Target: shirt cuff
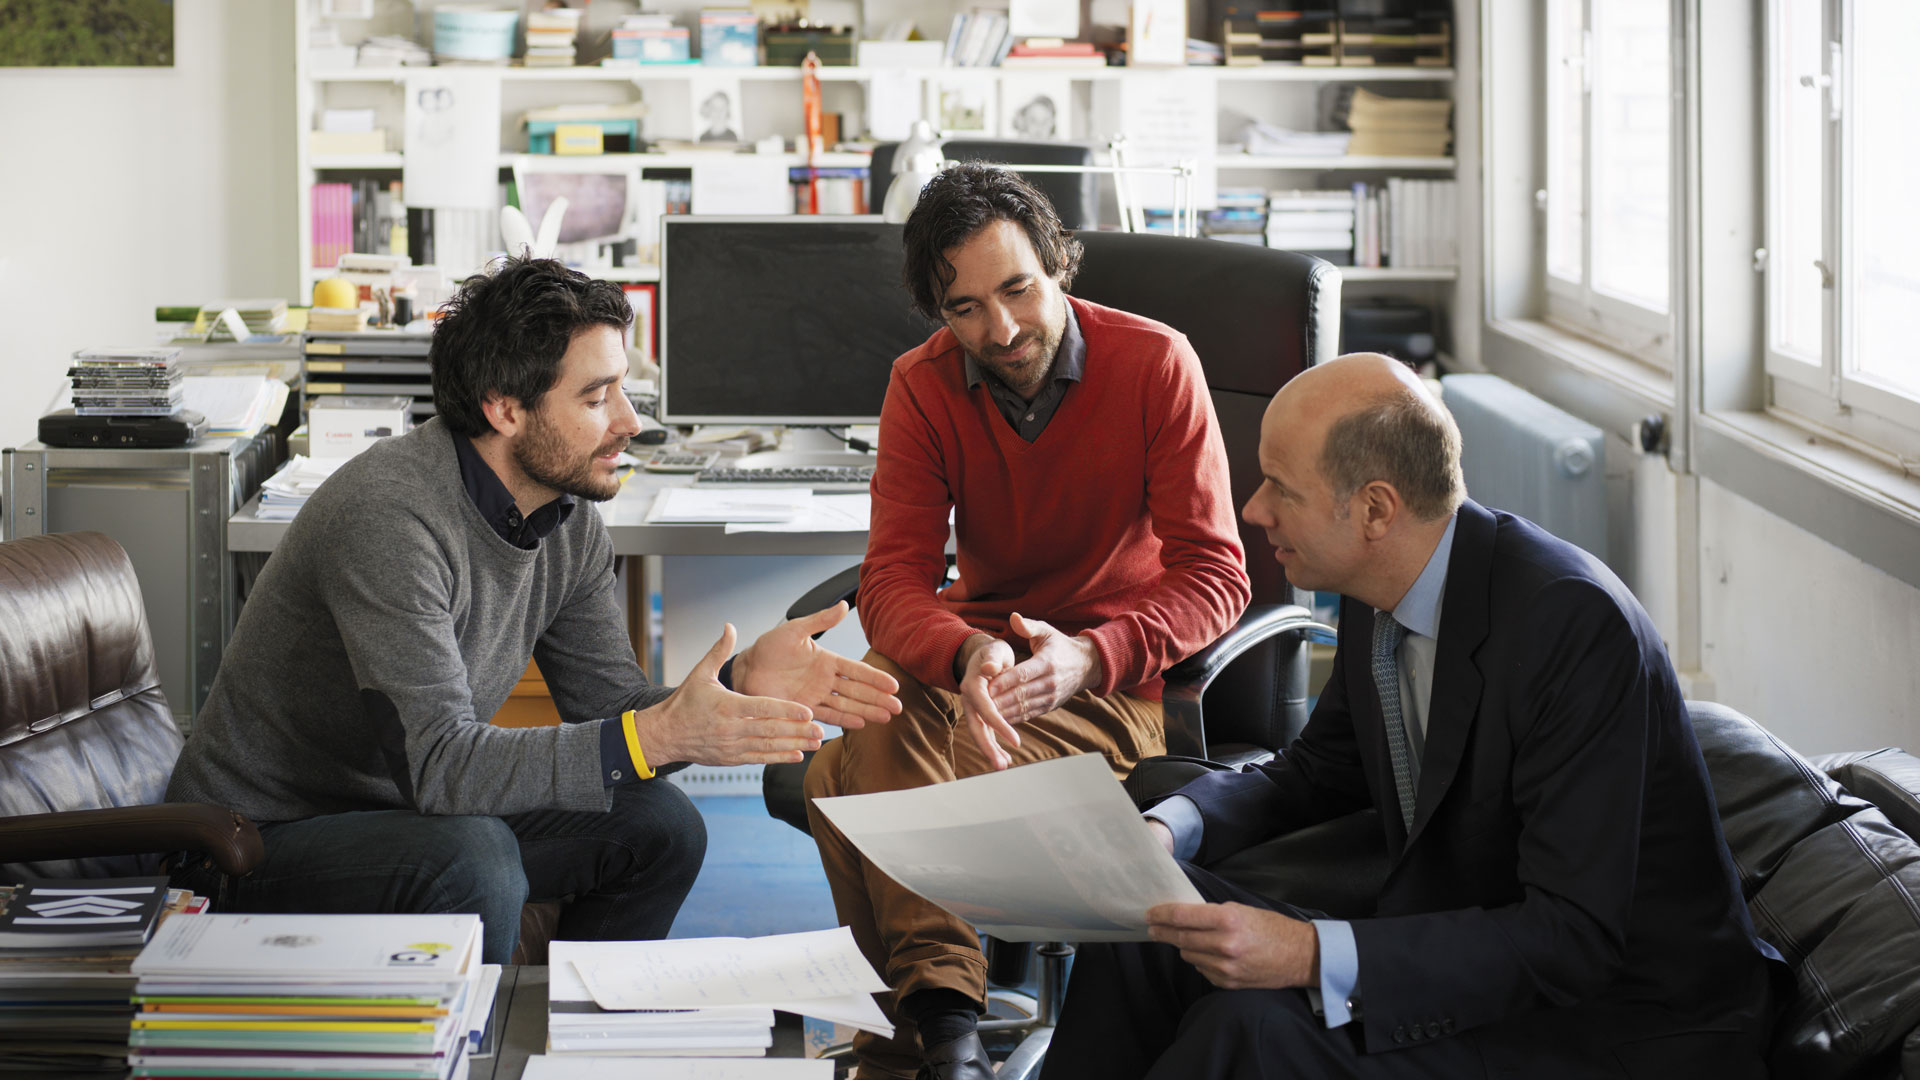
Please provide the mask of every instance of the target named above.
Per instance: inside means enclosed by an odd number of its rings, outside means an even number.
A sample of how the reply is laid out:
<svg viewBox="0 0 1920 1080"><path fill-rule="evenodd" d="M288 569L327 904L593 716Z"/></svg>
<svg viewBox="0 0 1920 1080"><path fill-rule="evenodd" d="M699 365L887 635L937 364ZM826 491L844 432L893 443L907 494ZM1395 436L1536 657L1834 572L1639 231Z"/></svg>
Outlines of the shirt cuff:
<svg viewBox="0 0 1920 1080"><path fill-rule="evenodd" d="M1145 811L1143 817L1160 822L1168 828L1174 839L1173 857L1180 860L1191 861L1201 846L1204 823L1196 803L1190 798L1182 795L1172 795Z"/></svg>
<svg viewBox="0 0 1920 1080"><path fill-rule="evenodd" d="M1326 1026L1331 1029L1351 1022L1358 1007L1358 959L1354 934L1350 923L1343 920L1312 920L1319 944L1320 991Z"/></svg>
<svg viewBox="0 0 1920 1080"><path fill-rule="evenodd" d="M603 787L611 787L631 782L638 779L626 742L621 718L600 720L600 762Z"/></svg>

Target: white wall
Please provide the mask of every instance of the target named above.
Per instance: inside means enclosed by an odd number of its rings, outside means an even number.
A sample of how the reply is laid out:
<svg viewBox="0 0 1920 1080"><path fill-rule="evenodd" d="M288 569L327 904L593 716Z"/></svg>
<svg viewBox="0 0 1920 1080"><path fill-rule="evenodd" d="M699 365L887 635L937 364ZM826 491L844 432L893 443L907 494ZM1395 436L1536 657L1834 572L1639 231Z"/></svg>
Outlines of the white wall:
<svg viewBox="0 0 1920 1080"><path fill-rule="evenodd" d="M1806 755L1896 745L1920 754L1920 591L1715 484L1701 482L1701 537L1702 665L1714 680L1717 699L1753 717Z"/></svg>
<svg viewBox="0 0 1920 1080"><path fill-rule="evenodd" d="M65 371L70 353L81 347L150 343L156 304L196 304L223 296L295 295L292 1L177 0L174 67L168 68L3 69L0 77L0 317L0 445L15 445L33 438L36 419Z"/></svg>

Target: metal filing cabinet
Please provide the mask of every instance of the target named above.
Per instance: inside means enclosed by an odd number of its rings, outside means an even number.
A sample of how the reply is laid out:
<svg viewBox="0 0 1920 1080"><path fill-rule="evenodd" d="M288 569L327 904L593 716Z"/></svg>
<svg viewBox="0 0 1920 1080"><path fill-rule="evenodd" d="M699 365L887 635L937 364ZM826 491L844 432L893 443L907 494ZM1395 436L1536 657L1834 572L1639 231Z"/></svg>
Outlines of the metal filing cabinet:
<svg viewBox="0 0 1920 1080"><path fill-rule="evenodd" d="M142 589L163 690L184 732L206 698L238 610L237 571L226 547L226 522L279 463L272 430L250 438L206 439L187 447L168 449L60 449L35 442L0 452L4 475L4 502L0 507L6 539L54 532L99 531L113 538L128 552Z"/></svg>

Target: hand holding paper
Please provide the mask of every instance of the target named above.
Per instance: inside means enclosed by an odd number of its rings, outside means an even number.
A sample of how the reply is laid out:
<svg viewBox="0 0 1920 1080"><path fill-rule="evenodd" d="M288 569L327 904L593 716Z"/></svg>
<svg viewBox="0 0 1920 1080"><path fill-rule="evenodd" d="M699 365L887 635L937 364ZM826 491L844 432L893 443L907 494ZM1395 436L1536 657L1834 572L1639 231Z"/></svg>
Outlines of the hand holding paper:
<svg viewBox="0 0 1920 1080"><path fill-rule="evenodd" d="M916 789L819 799L814 804L875 866L910 889L989 934L1008 940L1149 940L1147 909L1167 903L1200 904L1201 897L1132 805L1102 757L1090 753Z"/></svg>

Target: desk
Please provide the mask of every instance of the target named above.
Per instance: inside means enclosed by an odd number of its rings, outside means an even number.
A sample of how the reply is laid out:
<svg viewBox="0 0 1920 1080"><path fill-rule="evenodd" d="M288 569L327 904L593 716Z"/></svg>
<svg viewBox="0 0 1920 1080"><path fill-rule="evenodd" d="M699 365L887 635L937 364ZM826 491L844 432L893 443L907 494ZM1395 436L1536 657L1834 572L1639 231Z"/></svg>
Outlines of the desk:
<svg viewBox="0 0 1920 1080"><path fill-rule="evenodd" d="M728 536L723 525L648 525L644 518L662 488L692 486L692 477L636 471L613 500L594 505L606 523L617 556L718 555L799 556L817 555L850 556L855 562L865 554L868 534L864 531L827 533L738 533ZM291 522L260 520L256 497L227 520L227 548L234 552L272 552Z"/></svg>
<svg viewBox="0 0 1920 1080"><path fill-rule="evenodd" d="M495 1052L491 1057L474 1059L471 1063L470 1080L521 1080L529 1056L544 1053L547 1035L548 977L546 966L510 966L504 969L495 1000L495 1017L498 1032ZM766 1056L796 1058L803 1056L803 1038L797 1017L777 1012L773 1045Z"/></svg>

